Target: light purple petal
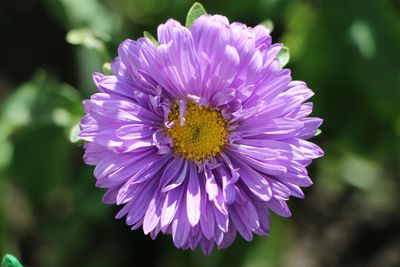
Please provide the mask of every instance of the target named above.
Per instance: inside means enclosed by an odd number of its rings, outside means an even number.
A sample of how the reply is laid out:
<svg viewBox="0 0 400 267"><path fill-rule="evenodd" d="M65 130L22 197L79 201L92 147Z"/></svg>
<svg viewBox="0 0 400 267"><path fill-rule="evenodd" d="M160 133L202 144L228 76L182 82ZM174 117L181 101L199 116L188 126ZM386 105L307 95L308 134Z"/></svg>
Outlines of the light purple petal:
<svg viewBox="0 0 400 267"><path fill-rule="evenodd" d="M191 225L194 226L198 224L200 219L200 209L201 193L199 183L199 178L194 163L190 163L188 187L186 195L187 207L187 213L188 219Z"/></svg>
<svg viewBox="0 0 400 267"><path fill-rule="evenodd" d="M172 221L176 213L178 206L178 202L179 204L182 194L182 190L177 189L175 190L169 190L167 194L164 202L163 205L161 217L161 225L162 229L165 229Z"/></svg>
<svg viewBox="0 0 400 267"><path fill-rule="evenodd" d="M143 225L143 229L145 234L149 233L155 229L159 223L161 214L161 206L163 202L164 198L163 194L162 196L158 191L156 191L148 206L147 210L144 216Z"/></svg>

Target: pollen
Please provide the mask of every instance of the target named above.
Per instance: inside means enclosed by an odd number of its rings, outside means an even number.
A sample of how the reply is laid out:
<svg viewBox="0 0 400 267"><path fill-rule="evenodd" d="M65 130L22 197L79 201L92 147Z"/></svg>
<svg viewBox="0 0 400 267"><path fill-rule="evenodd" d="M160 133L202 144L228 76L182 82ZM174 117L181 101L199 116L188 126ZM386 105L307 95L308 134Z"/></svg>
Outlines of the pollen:
<svg viewBox="0 0 400 267"><path fill-rule="evenodd" d="M182 126L180 122L179 108L178 103L174 105L170 114L169 115L169 120L174 122L173 128L167 128L166 131L173 141L173 148L176 153L185 158L198 161L202 161L208 158L213 157L220 153L227 142L227 136L228 132L227 127L227 122L222 116L220 111L212 108L199 105L189 102L186 107L185 122Z"/></svg>

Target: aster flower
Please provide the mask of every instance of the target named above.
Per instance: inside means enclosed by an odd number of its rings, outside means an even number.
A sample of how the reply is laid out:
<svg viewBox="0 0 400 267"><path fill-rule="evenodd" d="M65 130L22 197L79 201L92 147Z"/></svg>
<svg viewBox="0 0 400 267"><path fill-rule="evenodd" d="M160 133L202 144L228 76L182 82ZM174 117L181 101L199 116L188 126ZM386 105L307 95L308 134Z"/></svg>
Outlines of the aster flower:
<svg viewBox="0 0 400 267"><path fill-rule="evenodd" d="M209 254L214 246L225 248L232 244L238 232L245 240L252 240L253 234L269 235L269 216L270 210L285 218L291 215L286 202L290 196L304 198L301 188L312 184L306 169L313 159L323 156L322 149L306 140L315 135L322 119L308 117L312 111L312 103L306 101L314 94L302 81L292 81L289 69L282 69L278 56L282 48L282 44L272 44L268 29L262 26L251 28L236 22L230 24L227 18L219 15L202 15L188 28L171 19L158 27L158 43L145 38L124 41L119 47L118 54L111 66L113 75L93 74L94 81L99 91L83 102L86 115L82 118L80 136L85 142L85 163L96 166L93 174L97 179L96 186L107 189L103 199L105 203L123 206L115 218L126 217L126 223L134 229L142 227L144 232L154 238L160 233L171 234L176 247L193 250L199 245L205 254Z"/></svg>

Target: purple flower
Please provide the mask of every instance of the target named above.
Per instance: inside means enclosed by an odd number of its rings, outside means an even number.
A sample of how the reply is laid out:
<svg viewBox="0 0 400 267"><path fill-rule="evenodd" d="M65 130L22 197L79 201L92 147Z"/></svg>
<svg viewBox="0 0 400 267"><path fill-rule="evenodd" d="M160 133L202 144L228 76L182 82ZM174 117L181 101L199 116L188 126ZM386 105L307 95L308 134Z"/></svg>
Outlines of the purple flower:
<svg viewBox="0 0 400 267"><path fill-rule="evenodd" d="M227 17L203 15L188 30L175 20L170 20L158 27L158 46L146 38L124 41L119 47L118 56L112 64L113 76L94 73L94 81L99 91L83 102L86 115L82 118L80 136L85 142L85 163L95 166L96 186L107 189L103 201L108 204L123 205L116 218L126 217L126 223L136 230L143 226L144 233L156 237L158 233L171 234L176 247L193 250L199 245L205 254L209 254L215 245L219 248L225 248L232 244L238 232L246 240L251 240L254 233L260 235L269 235L269 211L284 217L292 215L286 203L290 196L304 198L301 188L312 184L306 169L312 160L323 155L323 151L316 145L305 140L314 136L323 120L316 118L308 117L312 110L312 102L305 102L314 94L302 81L292 81L289 69L282 69L277 55L282 48L282 44L272 44L268 29L262 26L250 28L240 23L229 24Z"/></svg>

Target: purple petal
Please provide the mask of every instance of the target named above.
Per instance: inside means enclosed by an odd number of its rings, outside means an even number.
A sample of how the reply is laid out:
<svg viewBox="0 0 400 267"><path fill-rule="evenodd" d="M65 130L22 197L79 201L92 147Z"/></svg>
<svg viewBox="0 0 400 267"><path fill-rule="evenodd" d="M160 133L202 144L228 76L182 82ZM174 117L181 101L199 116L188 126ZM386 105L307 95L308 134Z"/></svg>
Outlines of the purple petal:
<svg viewBox="0 0 400 267"><path fill-rule="evenodd" d="M272 199L268 202L267 203L268 207L277 214L283 217L290 217L291 215L291 213L285 201L282 200Z"/></svg>
<svg viewBox="0 0 400 267"><path fill-rule="evenodd" d="M173 241L176 247L180 248L184 246L187 241L191 228L191 226L188 220L187 214L186 211L187 210L186 205L186 201L184 200L183 199L179 205L179 211L178 216L175 217L172 224L172 233Z"/></svg>
<svg viewBox="0 0 400 267"><path fill-rule="evenodd" d="M168 185L163 188L162 187L162 192L164 193L177 187L181 185L185 179L188 171L188 160L185 160L184 166L182 172L180 172L179 176L175 179L173 183Z"/></svg>
<svg viewBox="0 0 400 267"><path fill-rule="evenodd" d="M178 202L179 204L182 194L182 190L177 189L175 190L169 190L164 201L161 216L161 226L165 231L166 226L168 226L172 221L176 213L178 206Z"/></svg>
<svg viewBox="0 0 400 267"><path fill-rule="evenodd" d="M148 206L147 210L144 216L143 225L143 229L145 234L149 233L155 229L159 223L161 214L161 204L163 203L164 199L163 195L160 195L160 191L156 191Z"/></svg>
<svg viewBox="0 0 400 267"><path fill-rule="evenodd" d="M201 193L199 183L199 178L194 163L190 163L188 187L186 195L187 207L187 213L188 219L191 225L194 226L198 224L200 219L200 207Z"/></svg>
<svg viewBox="0 0 400 267"><path fill-rule="evenodd" d="M267 201L271 199L272 195L272 190L266 178L265 178L256 171L250 167L245 164L238 162L239 171L241 180L243 181L253 194L263 201Z"/></svg>
<svg viewBox="0 0 400 267"><path fill-rule="evenodd" d="M207 168L205 168L205 172L206 184L206 191L208 195L208 199L211 201L215 199L217 197L218 193L218 186L216 182L215 178L212 172Z"/></svg>

